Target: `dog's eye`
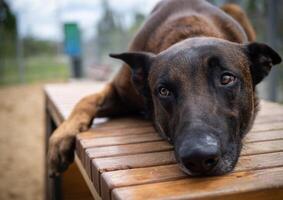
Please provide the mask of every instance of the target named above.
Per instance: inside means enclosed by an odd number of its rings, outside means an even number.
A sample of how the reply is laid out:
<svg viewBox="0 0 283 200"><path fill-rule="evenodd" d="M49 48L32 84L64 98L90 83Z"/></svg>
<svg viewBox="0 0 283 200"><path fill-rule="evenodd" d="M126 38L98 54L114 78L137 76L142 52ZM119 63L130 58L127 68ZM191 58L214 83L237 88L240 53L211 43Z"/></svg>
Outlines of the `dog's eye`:
<svg viewBox="0 0 283 200"><path fill-rule="evenodd" d="M165 97L166 97L171 95L171 93L167 88L161 87L160 86L159 91L160 96Z"/></svg>
<svg viewBox="0 0 283 200"><path fill-rule="evenodd" d="M235 76L229 73L224 73L221 77L221 84L224 85L229 85L235 82L236 78Z"/></svg>

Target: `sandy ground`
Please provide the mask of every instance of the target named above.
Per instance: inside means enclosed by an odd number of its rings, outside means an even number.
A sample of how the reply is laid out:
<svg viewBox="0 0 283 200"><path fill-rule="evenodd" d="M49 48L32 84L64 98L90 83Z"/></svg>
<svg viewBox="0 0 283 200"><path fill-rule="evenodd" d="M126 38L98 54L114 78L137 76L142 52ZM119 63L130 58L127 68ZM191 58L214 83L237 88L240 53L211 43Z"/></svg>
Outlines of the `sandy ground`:
<svg viewBox="0 0 283 200"><path fill-rule="evenodd" d="M3 200L17 199L26 200L43 199L43 176L44 172L43 168L44 160L44 123L43 100L43 95L41 85L31 85L29 86L16 86L0 88L0 199Z"/></svg>

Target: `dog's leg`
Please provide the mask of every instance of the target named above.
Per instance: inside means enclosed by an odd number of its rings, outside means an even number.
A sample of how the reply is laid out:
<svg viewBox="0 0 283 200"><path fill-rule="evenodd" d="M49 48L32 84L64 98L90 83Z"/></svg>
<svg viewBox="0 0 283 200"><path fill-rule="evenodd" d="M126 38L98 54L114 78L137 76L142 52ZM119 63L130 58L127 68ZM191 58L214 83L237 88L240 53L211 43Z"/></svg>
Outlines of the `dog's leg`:
<svg viewBox="0 0 283 200"><path fill-rule="evenodd" d="M59 126L52 135L49 141L48 155L49 175L54 176L59 175L59 173L67 169L68 165L72 162L74 158L75 138L76 134L77 134L88 129L92 121L95 116L107 116L116 115L122 112L121 103L113 85L109 83L102 92L84 97L75 107L68 119Z"/></svg>
<svg viewBox="0 0 283 200"><path fill-rule="evenodd" d="M231 4L223 4L225 5L221 6L221 9L232 17L237 21L238 21L243 28L247 35L248 39L250 42L255 41L256 37L256 35L255 31L248 18L246 14L238 5L229 3Z"/></svg>

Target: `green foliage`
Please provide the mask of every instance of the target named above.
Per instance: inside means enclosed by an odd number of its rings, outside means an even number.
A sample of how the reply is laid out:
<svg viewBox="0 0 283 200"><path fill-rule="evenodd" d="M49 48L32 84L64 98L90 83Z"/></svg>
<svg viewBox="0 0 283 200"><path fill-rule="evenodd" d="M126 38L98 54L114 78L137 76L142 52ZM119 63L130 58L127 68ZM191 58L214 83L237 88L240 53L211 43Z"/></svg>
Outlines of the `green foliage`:
<svg viewBox="0 0 283 200"><path fill-rule="evenodd" d="M16 20L15 16L11 11L8 5L4 0L0 0L0 23L1 27L6 33L15 34L16 32Z"/></svg>
<svg viewBox="0 0 283 200"><path fill-rule="evenodd" d="M57 44L54 42L50 41L46 41L40 40L30 37L26 37L23 39L24 51L24 55L25 57L42 55L42 54L47 55L56 55L57 51L56 53Z"/></svg>
<svg viewBox="0 0 283 200"><path fill-rule="evenodd" d="M42 55L38 56L27 57L25 60L24 80L26 84L27 83L37 82L51 80L67 80L70 74L68 64L65 59L58 57L50 56L46 55ZM19 73L16 61L12 58L5 58L4 60L0 60L4 63L0 69L0 85L15 84L20 83Z"/></svg>
<svg viewBox="0 0 283 200"><path fill-rule="evenodd" d="M15 15L12 13L8 5L5 1L1 0L0 1L0 47L1 45L0 52L0 59L6 56L11 56L16 54L16 37L17 27Z"/></svg>

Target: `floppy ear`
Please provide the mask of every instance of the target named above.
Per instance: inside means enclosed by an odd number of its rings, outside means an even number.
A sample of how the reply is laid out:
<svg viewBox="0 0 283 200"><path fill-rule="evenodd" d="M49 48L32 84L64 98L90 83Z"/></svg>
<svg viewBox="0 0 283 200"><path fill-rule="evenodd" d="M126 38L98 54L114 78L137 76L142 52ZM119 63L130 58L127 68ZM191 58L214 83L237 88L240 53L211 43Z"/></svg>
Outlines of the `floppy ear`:
<svg viewBox="0 0 283 200"><path fill-rule="evenodd" d="M132 78L133 82L137 89L141 94L145 95L146 90L148 73L152 62L155 56L154 54L145 52L125 52L127 53L115 54L111 54L108 56L122 60L129 65L132 71Z"/></svg>
<svg viewBox="0 0 283 200"><path fill-rule="evenodd" d="M281 58L272 48L265 44L261 43L253 42L255 43L250 43L246 45L245 44L246 48L249 59L251 63L250 67L254 85L258 84L259 83L267 76L271 69L273 65L279 64L281 62Z"/></svg>

